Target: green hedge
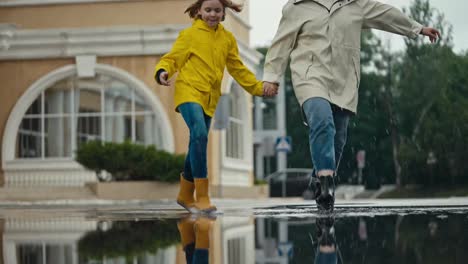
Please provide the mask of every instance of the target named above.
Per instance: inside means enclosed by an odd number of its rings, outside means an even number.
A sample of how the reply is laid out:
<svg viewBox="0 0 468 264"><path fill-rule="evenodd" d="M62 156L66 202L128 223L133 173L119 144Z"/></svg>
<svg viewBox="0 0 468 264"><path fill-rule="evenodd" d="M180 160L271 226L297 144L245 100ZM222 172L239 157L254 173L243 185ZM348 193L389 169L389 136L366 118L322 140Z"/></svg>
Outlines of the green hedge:
<svg viewBox="0 0 468 264"><path fill-rule="evenodd" d="M184 155L175 155L162 150L158 150L153 146L146 146L130 143L132 142L117 143L94 141L90 141L81 145L78 149L76 155L76 160L87 169L95 171L100 174L103 171L110 173L114 181L124 181L128 180L137 181L143 181L150 180L166 182L175 182L179 180L179 173L183 170L185 157Z"/></svg>
<svg viewBox="0 0 468 264"><path fill-rule="evenodd" d="M154 220L149 221L125 222L113 222L111 229L104 231L92 231L85 234L78 242L78 250L81 258L88 260L92 259L96 259L124 257L129 258L146 254L144 253L156 254L159 249L163 249L179 243L179 236L176 221L172 220Z"/></svg>

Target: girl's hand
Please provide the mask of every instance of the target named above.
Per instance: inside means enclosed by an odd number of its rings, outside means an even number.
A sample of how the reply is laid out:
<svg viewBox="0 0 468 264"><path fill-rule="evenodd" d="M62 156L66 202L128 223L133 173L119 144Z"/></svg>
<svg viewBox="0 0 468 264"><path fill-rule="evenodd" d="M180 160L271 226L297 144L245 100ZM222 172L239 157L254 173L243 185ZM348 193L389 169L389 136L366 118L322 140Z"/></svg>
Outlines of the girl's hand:
<svg viewBox="0 0 468 264"><path fill-rule="evenodd" d="M437 39L441 36L439 31L433 28L429 27L423 27L422 31L421 29L421 34L425 36L428 36L431 42L432 43L436 42Z"/></svg>
<svg viewBox="0 0 468 264"><path fill-rule="evenodd" d="M278 93L278 89L279 87L277 83L265 82L267 81L263 82L263 96L266 97L272 97L277 95Z"/></svg>
<svg viewBox="0 0 468 264"><path fill-rule="evenodd" d="M168 79L168 73L165 71L163 72L159 75L159 80L161 84L165 86L169 86L171 85L170 81L166 80Z"/></svg>

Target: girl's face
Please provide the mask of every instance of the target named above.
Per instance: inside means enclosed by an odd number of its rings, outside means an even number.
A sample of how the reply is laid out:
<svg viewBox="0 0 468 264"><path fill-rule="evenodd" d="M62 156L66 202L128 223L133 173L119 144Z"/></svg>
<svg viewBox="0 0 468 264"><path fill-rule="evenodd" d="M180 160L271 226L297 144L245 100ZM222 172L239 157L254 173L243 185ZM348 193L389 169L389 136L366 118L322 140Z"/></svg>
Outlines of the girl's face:
<svg viewBox="0 0 468 264"><path fill-rule="evenodd" d="M206 22L210 27L214 28L221 22L223 17L224 17L224 7L219 0L207 0L203 2L201 7L198 13L202 20Z"/></svg>

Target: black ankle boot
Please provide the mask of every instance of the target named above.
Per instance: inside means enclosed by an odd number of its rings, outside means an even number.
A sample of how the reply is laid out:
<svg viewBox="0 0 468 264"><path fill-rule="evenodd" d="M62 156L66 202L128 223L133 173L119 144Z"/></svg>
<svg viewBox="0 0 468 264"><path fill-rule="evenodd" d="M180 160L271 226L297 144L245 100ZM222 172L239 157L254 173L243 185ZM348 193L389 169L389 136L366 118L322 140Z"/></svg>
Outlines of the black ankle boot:
<svg viewBox="0 0 468 264"><path fill-rule="evenodd" d="M306 190L305 190L303 194L303 198L306 200L315 200L319 197L321 192L320 187L320 182L317 177L318 176L311 176L310 179L309 183Z"/></svg>
<svg viewBox="0 0 468 264"><path fill-rule="evenodd" d="M334 219L330 217L326 217L328 218L319 218L316 220L317 234L318 241L320 246L332 246L336 244L335 234L334 229Z"/></svg>
<svg viewBox="0 0 468 264"><path fill-rule="evenodd" d="M335 198L334 195L335 187L334 180L332 176L320 176L319 178L318 176L320 183L320 194L316 199L317 206L319 210L322 210L333 211Z"/></svg>

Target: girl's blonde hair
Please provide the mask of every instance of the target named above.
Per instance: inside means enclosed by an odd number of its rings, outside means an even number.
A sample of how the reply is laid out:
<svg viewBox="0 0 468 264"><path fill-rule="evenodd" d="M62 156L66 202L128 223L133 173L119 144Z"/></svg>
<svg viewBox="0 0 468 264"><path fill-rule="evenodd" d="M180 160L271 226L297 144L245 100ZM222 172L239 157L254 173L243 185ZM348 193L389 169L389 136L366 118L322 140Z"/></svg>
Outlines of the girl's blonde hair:
<svg viewBox="0 0 468 264"><path fill-rule="evenodd" d="M204 2L208 0L197 0L197 1L188 7L185 11L190 17L191 18L198 18L198 13L203 3ZM229 8L236 12L240 12L242 9L242 4L236 4L234 3L230 0L217 0L224 6L224 12L226 8ZM225 17L223 16L222 20L224 21Z"/></svg>

